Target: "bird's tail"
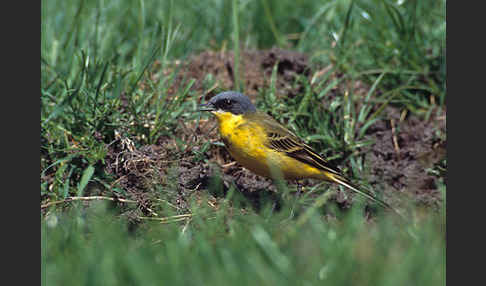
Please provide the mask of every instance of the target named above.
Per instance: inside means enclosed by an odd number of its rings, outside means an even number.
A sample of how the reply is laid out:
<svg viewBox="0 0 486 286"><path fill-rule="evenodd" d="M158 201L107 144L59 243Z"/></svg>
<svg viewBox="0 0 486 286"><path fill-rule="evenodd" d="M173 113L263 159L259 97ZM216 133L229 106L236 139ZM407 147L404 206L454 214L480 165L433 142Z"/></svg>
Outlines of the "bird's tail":
<svg viewBox="0 0 486 286"><path fill-rule="evenodd" d="M342 176L336 174L328 173L326 174L327 180L329 180L346 187L355 192L377 203L383 207L389 209L393 211L403 218L405 219L405 217L397 210L391 206L389 204L378 198L374 195L367 191L360 190L360 188L353 184L349 180Z"/></svg>

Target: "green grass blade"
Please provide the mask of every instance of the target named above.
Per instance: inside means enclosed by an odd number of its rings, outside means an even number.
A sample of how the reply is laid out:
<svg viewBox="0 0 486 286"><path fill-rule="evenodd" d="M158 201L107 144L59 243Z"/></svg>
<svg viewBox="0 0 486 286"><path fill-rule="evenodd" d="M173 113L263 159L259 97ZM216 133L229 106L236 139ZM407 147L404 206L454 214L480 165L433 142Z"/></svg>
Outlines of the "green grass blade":
<svg viewBox="0 0 486 286"><path fill-rule="evenodd" d="M261 0L262 2L263 7L266 19L267 20L275 40L280 47L284 47L287 45L286 41L281 35L277 28L275 23L273 19L272 13L269 5L268 0Z"/></svg>
<svg viewBox="0 0 486 286"><path fill-rule="evenodd" d="M350 28L351 28L352 14L353 9L355 2L354 0L351 0L351 2L348 8L346 13L344 25L341 35L339 39L339 43L340 51L344 51L345 47L347 33Z"/></svg>
<svg viewBox="0 0 486 286"><path fill-rule="evenodd" d="M364 103L362 107L358 116L358 122L364 122L371 108L369 105L369 101L371 96L376 89L378 85L386 74L386 70L384 72L380 74L376 80L374 82L367 94L364 100Z"/></svg>
<svg viewBox="0 0 486 286"><path fill-rule="evenodd" d="M239 11L238 4L238 0L233 0L232 5L233 32L233 49L234 55L233 72L233 76L234 86L236 91L241 91L240 80L240 46L239 48L240 43L239 30L240 28L239 23L239 19L238 15Z"/></svg>
<svg viewBox="0 0 486 286"><path fill-rule="evenodd" d="M85 188L92 177L94 173L95 169L92 165L90 165L84 170L80 181L77 188L77 196L83 196L83 193Z"/></svg>

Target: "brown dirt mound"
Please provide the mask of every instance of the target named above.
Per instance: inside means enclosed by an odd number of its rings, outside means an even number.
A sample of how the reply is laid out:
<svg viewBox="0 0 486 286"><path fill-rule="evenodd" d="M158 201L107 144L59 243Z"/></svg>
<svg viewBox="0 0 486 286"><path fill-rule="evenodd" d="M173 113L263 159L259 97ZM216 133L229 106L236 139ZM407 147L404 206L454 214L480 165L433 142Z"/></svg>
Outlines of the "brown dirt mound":
<svg viewBox="0 0 486 286"><path fill-rule="evenodd" d="M234 162L223 147L212 145L208 152L209 163L195 159L195 155L204 142L217 142L219 138L214 127L217 122L201 120L197 128L191 123L185 123L175 133L189 146L182 156L173 139L161 138L157 144L135 148L128 138L119 138L117 142L109 146L106 170L116 178L118 186L139 202L140 210L149 216L154 194L153 190L158 186L169 194L169 200L177 209L180 214L188 211L188 203L194 197L200 197L216 178L221 178L223 187L220 193L209 193L209 203L217 207L218 197L224 196L232 184L257 210L261 205L262 196L269 196L278 204L279 199L274 185L269 180L255 175ZM403 197L408 197L412 202L432 206L440 206L441 199L436 182L438 177L428 170L445 159L445 109L435 113L426 121L414 115L404 116L400 109L389 106L383 111L383 119L376 122L367 130L366 137L376 142L370 147L362 148L361 152L368 168L365 175L375 190L384 193L384 199L392 205L399 206ZM279 95L290 97L302 93L302 87L295 83L296 77L301 76L310 79L312 72L306 56L300 53L275 49L263 51L241 51L241 78L245 79L246 94L255 99L262 88L268 87L272 70L277 62L278 75L276 84ZM192 89L210 98L218 90L230 90L234 88L233 70L233 53L208 51L192 57L186 62L175 64L181 65L179 74L174 84L174 89L186 79L197 79ZM370 88L361 82L355 82L355 86L351 86L355 95L365 95ZM339 193L333 198L342 208L347 208L351 203L351 197L345 198ZM204 80L208 74L213 74L216 84L212 86L204 86ZM342 90L351 87L338 85L329 96L340 96ZM315 181L305 180L303 186L313 185ZM313 72L313 77L326 71L322 70Z"/></svg>
<svg viewBox="0 0 486 286"><path fill-rule="evenodd" d="M422 120L414 114L405 119L401 118L401 112L396 108L388 107L385 111L384 119L373 124L367 132L367 138L373 139L375 143L369 148L363 150L367 164L370 168L370 182L375 188L383 190L392 203L398 203L399 197L396 192L403 193L413 201L424 205L438 207L441 201L441 196L436 184L438 177L429 170L446 157L445 141L446 123L445 111L433 115L427 120Z"/></svg>
<svg viewBox="0 0 486 286"><path fill-rule="evenodd" d="M295 78L300 75L309 76L310 72L310 66L306 55L298 52L284 50L273 48L274 49L259 51L243 50L240 54L240 78L244 80L241 82L245 87L245 92L250 98L254 99L263 87L269 87L272 70L278 62L277 71L278 76L276 83L277 96L280 95L290 96L302 91L299 86L293 86ZM180 68L178 76L171 90L179 88L184 81L188 79L193 78L197 80L191 88L199 93L213 95L214 90L231 90L235 89L235 80L233 76L234 62L234 56L233 52L221 52L207 51L200 54L192 56L186 62L177 62L174 66L169 69L169 72L176 68ZM210 73L216 81L212 86L205 86L205 79ZM160 65L155 65L154 71L156 72Z"/></svg>

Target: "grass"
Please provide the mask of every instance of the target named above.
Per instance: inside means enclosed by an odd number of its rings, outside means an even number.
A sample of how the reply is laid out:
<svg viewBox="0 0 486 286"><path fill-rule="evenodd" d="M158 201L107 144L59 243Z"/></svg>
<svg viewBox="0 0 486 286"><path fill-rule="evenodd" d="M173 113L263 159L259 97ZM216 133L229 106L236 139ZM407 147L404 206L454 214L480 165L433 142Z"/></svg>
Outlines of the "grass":
<svg viewBox="0 0 486 286"><path fill-rule="evenodd" d="M419 223L420 230L416 239L411 239L409 234L388 219L369 226L358 211L347 214L342 221L324 224L316 215L298 226L283 212L226 216L222 212L212 213L211 209L201 210L192 219L179 225L150 222L135 230L128 230L126 222L115 217L110 208L103 204L98 204L87 210L76 210L66 214L50 216L42 225L42 254L44 283L52 285L62 285L67 283L75 285L93 284L114 285L151 284L188 285L201 284L224 285L228 284L241 285L255 284L264 285L313 285L327 283L342 285L356 284L365 285L439 285L445 283L445 242L442 222L432 218L425 219Z"/></svg>
<svg viewBox="0 0 486 286"><path fill-rule="evenodd" d="M261 209L253 209L232 185L224 196L218 196L215 208L212 194L221 188L221 177L216 174L205 192L191 199L183 210L172 207L176 196L178 162L183 159L198 164L212 162L208 154L222 144L201 139L192 142L182 135L184 126L193 131L206 116L195 112L203 93L194 89L196 81L190 78L177 79L180 64L201 51L235 51L233 75L241 85L235 88L245 91L240 59L242 50L277 47L307 53L316 72L331 65L328 71L312 78L298 77L290 85L302 87L299 96L285 98L278 95L276 65L268 86L261 88L255 104L292 129L323 155L340 164L347 175L369 187L368 166L359 152L374 143L365 136L369 127L380 120L386 107L391 106L426 119L445 108L445 1L389 1L385 0L301 1L144 1L42 0L41 45L41 205L77 197L96 195L131 199L130 194L106 168L110 156L108 145L123 142L125 148L135 148L170 141L175 143L167 147L168 162L156 178L165 183L145 183L143 194L160 220L150 221L145 209L136 204L93 201L88 208L83 201L53 204L41 211L41 269L43 285L86 284L120 285L143 284L213 284L312 285L324 283L336 285L441 285L445 283L445 159L428 171L438 175L437 184L444 200L438 212L410 205L410 222L402 223L379 211L370 223L362 215L363 206L358 200L349 211L342 211L329 201L328 189L320 185L298 198L291 194L292 186L280 185L282 203L277 211L273 200L262 198ZM352 85L363 82L368 88L364 94L354 93ZM203 82L204 90L210 90L216 80L209 74ZM341 96L335 96L336 90L344 90ZM179 89L171 89L177 82ZM134 224L132 213L138 218Z"/></svg>

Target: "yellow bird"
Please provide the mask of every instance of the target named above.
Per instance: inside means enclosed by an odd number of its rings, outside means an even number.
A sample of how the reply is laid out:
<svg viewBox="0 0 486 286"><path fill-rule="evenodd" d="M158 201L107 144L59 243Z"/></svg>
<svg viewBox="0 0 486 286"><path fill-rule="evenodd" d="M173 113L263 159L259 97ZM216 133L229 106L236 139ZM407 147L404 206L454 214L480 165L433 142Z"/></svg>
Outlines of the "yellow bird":
<svg viewBox="0 0 486 286"><path fill-rule="evenodd" d="M257 174L265 177L274 178L280 174L285 179L289 180L309 178L330 181L346 187L374 201L387 208L393 209L388 204L369 193L360 190L347 179L343 175L340 170L331 165L298 137L267 114L257 110L247 96L237 92L230 91L220 93L210 99L208 103L200 105L200 111L209 111L216 116L219 122L219 132L222 139L231 156L244 167Z"/></svg>

